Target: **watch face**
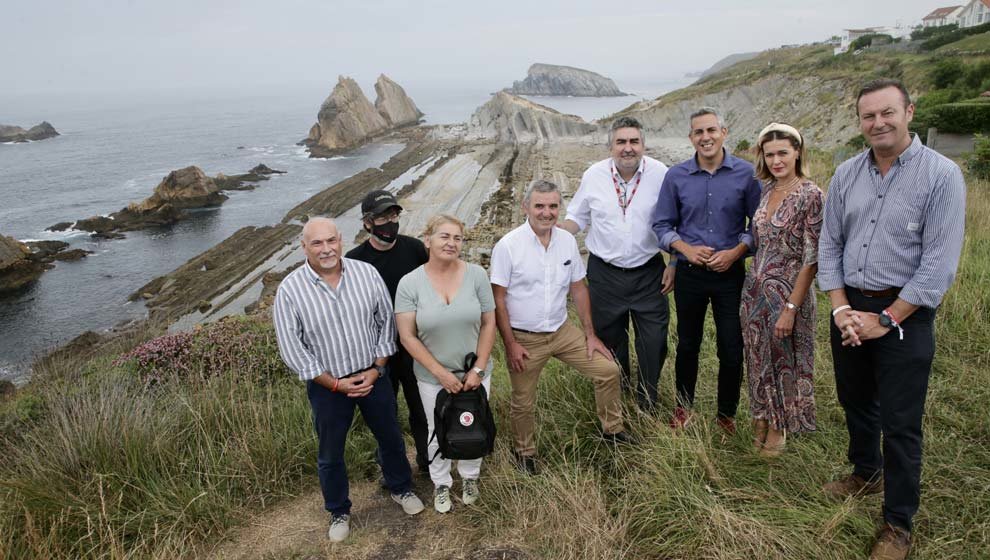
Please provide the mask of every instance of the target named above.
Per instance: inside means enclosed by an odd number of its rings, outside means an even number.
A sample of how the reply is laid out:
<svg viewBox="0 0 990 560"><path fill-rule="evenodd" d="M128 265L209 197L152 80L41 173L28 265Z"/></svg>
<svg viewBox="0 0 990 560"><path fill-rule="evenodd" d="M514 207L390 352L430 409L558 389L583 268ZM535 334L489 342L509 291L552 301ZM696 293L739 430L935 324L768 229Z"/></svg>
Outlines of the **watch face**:
<svg viewBox="0 0 990 560"><path fill-rule="evenodd" d="M892 325L891 320L886 314L881 314L878 321L881 326L887 328L891 328Z"/></svg>

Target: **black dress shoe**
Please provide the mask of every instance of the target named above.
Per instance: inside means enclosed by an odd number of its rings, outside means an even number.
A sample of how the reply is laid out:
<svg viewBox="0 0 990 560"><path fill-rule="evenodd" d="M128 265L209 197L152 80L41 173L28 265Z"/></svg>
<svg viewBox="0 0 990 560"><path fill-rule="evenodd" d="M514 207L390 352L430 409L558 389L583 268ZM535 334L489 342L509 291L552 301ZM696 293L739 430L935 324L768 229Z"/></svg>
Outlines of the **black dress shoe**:
<svg viewBox="0 0 990 560"><path fill-rule="evenodd" d="M523 456L513 451L514 461L518 469L525 474L530 475L537 475L538 471L535 456Z"/></svg>
<svg viewBox="0 0 990 560"><path fill-rule="evenodd" d="M626 431L615 433L603 433L602 438L604 441L615 444L624 445L632 445L636 444L636 440Z"/></svg>

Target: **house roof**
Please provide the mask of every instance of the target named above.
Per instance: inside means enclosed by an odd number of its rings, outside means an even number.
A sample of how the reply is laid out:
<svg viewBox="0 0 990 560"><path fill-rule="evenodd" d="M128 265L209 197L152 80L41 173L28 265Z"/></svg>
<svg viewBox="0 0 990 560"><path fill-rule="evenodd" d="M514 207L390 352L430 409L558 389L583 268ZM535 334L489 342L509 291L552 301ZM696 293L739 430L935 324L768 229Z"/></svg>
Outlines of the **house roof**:
<svg viewBox="0 0 990 560"><path fill-rule="evenodd" d="M929 14L921 19L926 20L940 19L949 15L956 10L963 6L949 6L935 9ZM985 4L990 0L983 0Z"/></svg>

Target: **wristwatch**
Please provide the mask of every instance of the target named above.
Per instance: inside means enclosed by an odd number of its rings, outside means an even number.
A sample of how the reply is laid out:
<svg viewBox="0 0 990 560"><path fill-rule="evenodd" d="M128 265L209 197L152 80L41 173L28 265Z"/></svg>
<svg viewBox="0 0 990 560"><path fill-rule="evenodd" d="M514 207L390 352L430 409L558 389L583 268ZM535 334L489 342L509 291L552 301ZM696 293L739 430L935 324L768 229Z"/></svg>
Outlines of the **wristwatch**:
<svg viewBox="0 0 990 560"><path fill-rule="evenodd" d="M791 302L790 301L786 301L784 305L788 309L793 311L797 309L797 306Z"/></svg>
<svg viewBox="0 0 990 560"><path fill-rule="evenodd" d="M371 367L371 368L376 370L380 376L384 374L384 366L379 365L374 363Z"/></svg>
<svg viewBox="0 0 990 560"><path fill-rule="evenodd" d="M468 371L476 374L480 377L484 377L484 370L479 367L475 366Z"/></svg>
<svg viewBox="0 0 990 560"><path fill-rule="evenodd" d="M898 328L899 326L897 322L890 315L886 310L885 310L880 313L878 320L879 325L885 328L890 329Z"/></svg>

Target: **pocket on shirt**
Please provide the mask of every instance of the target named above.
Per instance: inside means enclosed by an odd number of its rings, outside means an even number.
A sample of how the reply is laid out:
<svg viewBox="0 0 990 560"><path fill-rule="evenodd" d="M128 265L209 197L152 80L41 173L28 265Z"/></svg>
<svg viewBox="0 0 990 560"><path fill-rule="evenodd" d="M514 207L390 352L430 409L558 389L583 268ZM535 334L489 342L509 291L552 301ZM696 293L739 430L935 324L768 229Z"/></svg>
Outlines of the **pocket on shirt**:
<svg viewBox="0 0 990 560"><path fill-rule="evenodd" d="M925 207L928 193L917 193L914 197L907 199L899 198L892 200L893 203L890 208L891 214L887 221L895 236L908 239L920 239L924 227Z"/></svg>

